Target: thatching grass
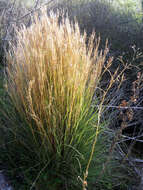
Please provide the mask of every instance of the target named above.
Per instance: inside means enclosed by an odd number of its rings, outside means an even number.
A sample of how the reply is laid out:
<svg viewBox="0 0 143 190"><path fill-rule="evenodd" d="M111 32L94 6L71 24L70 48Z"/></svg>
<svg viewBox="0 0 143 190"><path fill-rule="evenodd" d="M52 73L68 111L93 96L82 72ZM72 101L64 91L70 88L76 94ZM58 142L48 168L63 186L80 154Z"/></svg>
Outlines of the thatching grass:
<svg viewBox="0 0 143 190"><path fill-rule="evenodd" d="M21 167L24 178L31 187L35 186L39 189L71 189L80 188L78 180L83 177L82 183L83 189L85 188L91 161L92 161L94 150L97 143L97 138L103 128L99 121L100 120L101 110L93 106L99 102L93 98L100 79L107 52L107 47L103 53L98 50L100 39L95 37L94 32L88 40L85 32L82 36L76 21L73 25L68 19L59 15L55 15L51 12L49 16L43 10L40 20L38 15L34 17L32 25L28 28L24 27L16 31L17 37L17 45L12 45L7 58L8 61L6 81L8 95L11 101L11 110L8 108L4 115L7 117L7 122L11 125L5 129L7 138L13 142L7 150L8 154L9 162L14 165L15 170ZM112 58L107 64L111 65ZM94 47L95 41L97 45ZM97 150L101 151L99 147ZM102 143L99 145L102 147Z"/></svg>

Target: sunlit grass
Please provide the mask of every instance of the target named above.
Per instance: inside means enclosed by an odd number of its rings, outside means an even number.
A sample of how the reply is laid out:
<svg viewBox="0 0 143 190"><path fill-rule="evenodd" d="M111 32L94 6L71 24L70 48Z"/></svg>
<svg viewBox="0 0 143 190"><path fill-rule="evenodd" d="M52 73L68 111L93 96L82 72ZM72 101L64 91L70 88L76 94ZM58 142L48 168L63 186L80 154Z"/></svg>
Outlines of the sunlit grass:
<svg viewBox="0 0 143 190"><path fill-rule="evenodd" d="M36 185L40 189L56 189L69 187L74 189L78 183L78 176L84 176L84 181L88 177L83 174L88 172L97 140L98 135L103 128L99 123L100 112L93 106L99 101L93 99L96 88L100 79L107 52L106 49L103 53L98 50L100 39L96 39L94 32L87 42L86 32L81 36L78 24L71 24L68 18L64 18L51 12L48 18L45 11L43 11L40 19L35 15L32 25L28 28L23 27L21 30L17 30L17 45L11 47L11 51L8 56L8 64L6 80L7 82L7 91L11 101L12 109L10 113L7 109L7 122L11 123L7 135L13 143L8 153L12 163L17 163L15 167L22 168L24 177L27 179L27 183L31 184L31 188ZM94 47L95 41L97 46ZM28 170L31 172L29 176ZM59 23L59 17L61 20Z"/></svg>

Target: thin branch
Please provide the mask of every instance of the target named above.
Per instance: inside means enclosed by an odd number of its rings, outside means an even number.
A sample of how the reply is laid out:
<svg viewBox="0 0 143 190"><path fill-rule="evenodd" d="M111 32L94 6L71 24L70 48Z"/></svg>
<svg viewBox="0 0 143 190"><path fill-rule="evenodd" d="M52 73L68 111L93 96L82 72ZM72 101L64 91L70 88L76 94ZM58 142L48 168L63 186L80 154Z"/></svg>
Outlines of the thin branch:
<svg viewBox="0 0 143 190"><path fill-rule="evenodd" d="M139 107L135 106L131 107L125 106L126 107L118 106L109 106L103 105L103 107L107 108L111 108L124 109L134 109L143 110L143 107ZM99 107L101 105L96 105L93 107Z"/></svg>
<svg viewBox="0 0 143 190"><path fill-rule="evenodd" d="M13 20L13 22L18 22L25 18L26 17L41 9L43 7L53 2L54 2L54 0L50 0L50 1L46 3L35 9L32 9L31 11L17 19L18 20Z"/></svg>
<svg viewBox="0 0 143 190"><path fill-rule="evenodd" d="M40 0L36 0L34 8L35 10L39 4Z"/></svg>

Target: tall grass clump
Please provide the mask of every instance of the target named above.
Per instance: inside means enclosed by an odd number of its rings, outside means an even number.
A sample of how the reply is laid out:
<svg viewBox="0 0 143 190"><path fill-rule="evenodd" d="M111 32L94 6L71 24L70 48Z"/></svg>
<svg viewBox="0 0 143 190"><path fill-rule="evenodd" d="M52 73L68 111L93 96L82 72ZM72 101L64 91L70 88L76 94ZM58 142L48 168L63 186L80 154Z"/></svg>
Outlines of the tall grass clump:
<svg viewBox="0 0 143 190"><path fill-rule="evenodd" d="M19 171L23 176L25 183L29 184L30 188L34 186L38 189L63 189L71 189L80 188L77 179L81 179L85 171L90 168L90 163L89 156L92 148L93 142L96 142L98 134L100 130L99 120L100 114L94 106L98 100L93 100L94 94L98 84L106 57L107 51L101 52L98 49L100 40L96 38L94 32L88 40L85 32L82 36L76 21L73 25L66 16L66 18L51 12L48 17L46 12L42 12L41 16L34 16L33 23L29 28L24 27L16 31L17 37L17 44L11 46L11 50L8 54L8 64L6 72L6 87L11 106L11 111L9 107L5 113L7 119L4 130L6 135L10 142L10 146L6 145L7 148L5 154L7 151L8 164L14 165L13 171Z"/></svg>

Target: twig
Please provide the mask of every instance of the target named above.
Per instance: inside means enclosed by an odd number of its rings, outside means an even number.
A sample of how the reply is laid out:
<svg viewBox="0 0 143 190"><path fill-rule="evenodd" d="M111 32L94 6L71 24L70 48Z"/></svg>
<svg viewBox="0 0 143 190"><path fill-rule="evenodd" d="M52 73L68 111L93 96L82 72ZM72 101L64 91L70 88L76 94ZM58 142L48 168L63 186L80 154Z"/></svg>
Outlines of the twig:
<svg viewBox="0 0 143 190"><path fill-rule="evenodd" d="M43 7L49 4L55 0L50 0L50 1L44 4L37 8L32 10L26 14L22 16L16 20L13 20L13 22L19 22L20 21L31 14L32 14L37 11L41 9Z"/></svg>
<svg viewBox="0 0 143 190"><path fill-rule="evenodd" d="M34 8L36 9L38 5L40 0L36 0Z"/></svg>
<svg viewBox="0 0 143 190"><path fill-rule="evenodd" d="M143 110L143 107L139 107L135 106L131 107L125 106L126 107L118 106L109 106L103 105L103 107L107 108L111 108L124 109L138 109ZM99 107L101 105L96 105L93 107Z"/></svg>

